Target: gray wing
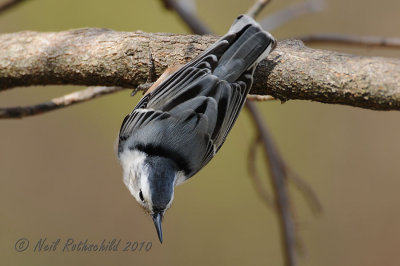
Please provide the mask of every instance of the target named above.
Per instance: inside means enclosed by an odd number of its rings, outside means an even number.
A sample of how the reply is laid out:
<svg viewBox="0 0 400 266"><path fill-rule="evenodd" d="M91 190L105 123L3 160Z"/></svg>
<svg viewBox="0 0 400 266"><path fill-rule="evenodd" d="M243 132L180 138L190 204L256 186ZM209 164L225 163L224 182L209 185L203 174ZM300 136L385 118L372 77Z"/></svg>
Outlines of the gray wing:
<svg viewBox="0 0 400 266"><path fill-rule="evenodd" d="M195 80L172 99L163 105L159 106L151 104L151 97L145 97L133 112L125 118L120 132L119 143L119 152L122 152L124 145L130 149L138 149L150 155L166 156L171 157L185 173L188 178L193 175L208 163L223 144L243 105L252 81L251 75L246 75L237 83L229 83L211 74L207 74Z"/></svg>
<svg viewBox="0 0 400 266"><path fill-rule="evenodd" d="M209 48L196 59L188 63L169 77L151 93L142 98L131 113L124 118L120 131L118 146L118 154L121 152L127 138L131 135L133 131L147 121L150 115L158 116L163 114L155 110L164 108L162 108L167 101L172 102L171 98L175 97L179 93L189 84L195 80L201 78L210 73L210 69L217 63L217 58L214 54L222 54L229 44L229 40L235 39L235 30L231 33L229 33L223 37ZM147 108L154 108L154 114L146 114L138 109L144 109Z"/></svg>
<svg viewBox="0 0 400 266"><path fill-rule="evenodd" d="M124 147L131 149L139 149L150 155L166 156L174 160L189 178L207 164L223 144L242 108L253 81L253 74L256 63L268 48L272 46L273 38L261 29L258 24L246 16L242 16L234 23L229 32L195 60L187 64L168 78L153 91L142 99L131 113L124 120L120 132L118 149L120 154Z"/></svg>

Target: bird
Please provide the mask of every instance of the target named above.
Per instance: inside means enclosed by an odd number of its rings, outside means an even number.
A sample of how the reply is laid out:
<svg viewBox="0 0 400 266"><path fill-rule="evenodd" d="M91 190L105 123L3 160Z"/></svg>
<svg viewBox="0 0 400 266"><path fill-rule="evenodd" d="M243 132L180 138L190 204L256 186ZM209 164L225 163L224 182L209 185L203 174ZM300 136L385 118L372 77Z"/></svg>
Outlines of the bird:
<svg viewBox="0 0 400 266"><path fill-rule="evenodd" d="M204 167L215 155L221 147L242 109L253 82L253 75L257 66L276 46L277 42L269 32L263 30L259 24L247 15L240 15L235 20L227 33L196 58L184 65L148 90L130 114L124 118L119 133L117 155L121 165L125 185L142 208L152 217L160 242L163 243L162 221L166 211L172 204L175 186L182 184Z"/></svg>

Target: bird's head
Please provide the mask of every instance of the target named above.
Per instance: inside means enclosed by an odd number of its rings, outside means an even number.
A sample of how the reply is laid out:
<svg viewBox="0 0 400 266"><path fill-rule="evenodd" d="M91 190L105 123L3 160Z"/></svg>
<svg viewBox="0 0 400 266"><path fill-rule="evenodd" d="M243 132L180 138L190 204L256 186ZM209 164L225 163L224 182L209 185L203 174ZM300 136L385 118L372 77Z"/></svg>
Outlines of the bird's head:
<svg viewBox="0 0 400 266"><path fill-rule="evenodd" d="M150 214L155 225L160 242L163 240L162 233L162 220L167 209L171 206L174 196L174 188L181 174L177 169L175 162L172 160L164 157L156 156L150 156L143 152L136 150L129 150L122 153L119 157L124 173L124 181L129 190L143 209Z"/></svg>

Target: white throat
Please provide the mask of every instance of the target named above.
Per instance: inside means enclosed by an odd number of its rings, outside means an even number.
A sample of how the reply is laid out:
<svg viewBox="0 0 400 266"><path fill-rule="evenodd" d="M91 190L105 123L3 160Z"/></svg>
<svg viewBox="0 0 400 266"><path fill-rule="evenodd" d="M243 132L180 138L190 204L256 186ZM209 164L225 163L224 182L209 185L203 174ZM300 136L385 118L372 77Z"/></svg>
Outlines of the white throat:
<svg viewBox="0 0 400 266"><path fill-rule="evenodd" d="M120 154L119 158L121 165L123 169L123 179L124 183L130 192L140 204L141 200L139 194L141 188L143 195L146 195L146 201L151 203L151 197L149 197L150 193L150 188L147 176L148 176L147 169L146 164L145 166L146 153L136 150L131 150L127 149Z"/></svg>

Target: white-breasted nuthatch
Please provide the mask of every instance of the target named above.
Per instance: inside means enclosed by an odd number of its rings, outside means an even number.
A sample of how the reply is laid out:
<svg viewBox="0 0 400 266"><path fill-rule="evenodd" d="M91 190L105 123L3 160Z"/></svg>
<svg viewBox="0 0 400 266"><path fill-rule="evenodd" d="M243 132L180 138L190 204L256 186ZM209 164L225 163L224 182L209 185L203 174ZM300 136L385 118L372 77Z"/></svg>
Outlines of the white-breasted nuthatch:
<svg viewBox="0 0 400 266"><path fill-rule="evenodd" d="M241 15L233 23L228 33L221 38L198 57L185 65L156 86L155 89L145 95L130 114L126 116L120 129L118 147L118 157L122 166L124 182L131 193L142 207L152 216L161 243L163 241L161 223L166 210L170 207L174 196L174 186L181 184L195 174L211 160L224 142L243 106L252 85L254 71L258 63L268 55L276 46L276 40L257 23L247 15Z"/></svg>

